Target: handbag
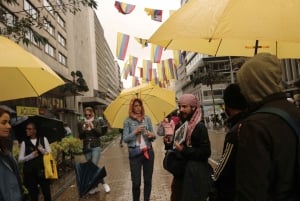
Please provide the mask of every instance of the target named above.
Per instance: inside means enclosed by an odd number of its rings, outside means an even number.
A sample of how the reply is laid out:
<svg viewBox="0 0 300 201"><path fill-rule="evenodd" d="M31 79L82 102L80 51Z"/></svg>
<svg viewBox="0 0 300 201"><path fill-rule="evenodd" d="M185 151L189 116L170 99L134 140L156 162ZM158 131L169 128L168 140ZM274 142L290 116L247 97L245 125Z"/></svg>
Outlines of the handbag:
<svg viewBox="0 0 300 201"><path fill-rule="evenodd" d="M172 149L170 149L166 151L165 156L163 160L163 168L165 169L174 175L174 177L183 177L185 172L186 163L186 159L181 155L181 153L176 150Z"/></svg>
<svg viewBox="0 0 300 201"><path fill-rule="evenodd" d="M44 168L45 176L46 179L58 179L58 175L57 170L56 162L53 157L51 153L48 153L43 155Z"/></svg>
<svg viewBox="0 0 300 201"><path fill-rule="evenodd" d="M162 123L161 122L158 126L157 131L157 135L160 136L164 136L165 134L165 130Z"/></svg>
<svg viewBox="0 0 300 201"><path fill-rule="evenodd" d="M128 148L129 158L132 158L138 156L142 154L142 151L139 146L134 146L136 147L130 147Z"/></svg>

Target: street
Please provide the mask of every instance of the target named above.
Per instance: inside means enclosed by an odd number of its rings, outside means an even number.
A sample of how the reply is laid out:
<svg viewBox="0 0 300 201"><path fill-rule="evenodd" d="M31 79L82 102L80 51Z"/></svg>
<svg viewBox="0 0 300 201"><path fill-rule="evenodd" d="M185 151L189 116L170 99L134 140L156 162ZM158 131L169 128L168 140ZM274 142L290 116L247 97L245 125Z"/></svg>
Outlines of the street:
<svg viewBox="0 0 300 201"><path fill-rule="evenodd" d="M105 165L107 173L105 180L111 187L111 193L105 193L101 184L99 184L100 192L92 195L88 194L80 199L79 198L74 174L64 181L66 188L59 188L62 192L53 197L55 201L63 201L78 200L82 201L86 200L91 201L128 201L132 200L131 189L131 182L127 149L126 144L123 148L119 146L119 138L116 138L102 153L100 163L101 168L104 164ZM154 168L151 201L165 201L169 200L170 194L170 187L172 179L172 175L163 169L162 163L164 155L164 146L162 141L162 137L158 137L153 144L153 148L155 152L155 164ZM217 161L221 155L223 143L225 135L223 130L209 130L209 134L212 148L212 152L211 159ZM143 191L141 191L141 200L143 200Z"/></svg>

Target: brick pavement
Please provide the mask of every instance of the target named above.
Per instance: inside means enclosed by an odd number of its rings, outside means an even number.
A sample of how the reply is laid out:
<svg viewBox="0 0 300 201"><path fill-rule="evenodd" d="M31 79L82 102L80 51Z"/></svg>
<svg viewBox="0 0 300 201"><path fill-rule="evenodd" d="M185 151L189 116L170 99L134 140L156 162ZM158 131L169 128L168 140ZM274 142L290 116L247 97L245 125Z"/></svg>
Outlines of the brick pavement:
<svg viewBox="0 0 300 201"><path fill-rule="evenodd" d="M80 199L79 198L74 175L64 182L66 186L60 188L61 192L53 196L56 201L67 201L71 200L90 201L128 201L132 200L131 189L131 184L127 146L121 147L119 145L119 139L115 139L102 153L99 166L105 165L107 171L107 175L105 181L111 186L111 193L105 193L101 184L99 186L100 192L93 195L87 195ZM151 201L168 201L170 196L170 188L172 177L173 176L163 169L162 164L164 153L164 146L162 141L162 137L158 137L158 139L154 141L153 146L155 153L155 164L153 178ZM220 157L224 138L224 131L214 131L210 130L209 132L212 146L212 159L217 161ZM141 200L143 200L143 191L141 191Z"/></svg>

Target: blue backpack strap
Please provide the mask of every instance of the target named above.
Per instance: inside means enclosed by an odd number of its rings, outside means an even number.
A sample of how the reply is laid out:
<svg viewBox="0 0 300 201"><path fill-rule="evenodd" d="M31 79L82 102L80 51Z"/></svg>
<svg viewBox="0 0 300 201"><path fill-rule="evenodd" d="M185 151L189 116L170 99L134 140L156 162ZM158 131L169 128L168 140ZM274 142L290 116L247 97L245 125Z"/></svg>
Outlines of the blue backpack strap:
<svg viewBox="0 0 300 201"><path fill-rule="evenodd" d="M295 132L294 132L297 136L298 141L297 144L297 151L298 149L297 156L297 168L296 166L297 182L299 185L300 181L300 143L300 124L289 114L285 111L281 109L273 107L263 107L253 113L266 113L273 114L278 116L286 122Z"/></svg>

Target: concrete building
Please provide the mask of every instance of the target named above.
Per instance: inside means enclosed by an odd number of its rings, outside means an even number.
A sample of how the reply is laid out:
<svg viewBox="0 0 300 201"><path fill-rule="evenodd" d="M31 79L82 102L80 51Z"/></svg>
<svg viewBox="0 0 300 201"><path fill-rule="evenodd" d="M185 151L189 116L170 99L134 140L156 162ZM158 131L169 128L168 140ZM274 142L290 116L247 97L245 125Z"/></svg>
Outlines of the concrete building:
<svg viewBox="0 0 300 201"><path fill-rule="evenodd" d="M71 127L76 128L75 124L84 106L92 106L96 108L97 115L102 116L103 110L119 93L123 87L120 75L120 69L109 47L105 38L103 29L93 9L89 7L80 7L81 10L74 15L59 8L62 1L55 1L55 5L51 4L54 2L47 0L40 1L32 0L18 0L18 5L8 4L2 1L0 5L11 25L14 23L17 18L20 19L25 16L30 16L38 21L42 24L41 28L33 26L26 36L30 41L30 45L27 46L22 43L18 43L24 48L38 57L54 70L54 71L66 81L74 81L71 72L81 71L90 91L78 93L62 93L59 88L53 90L37 98L29 98L10 101L3 103L12 107L21 106L38 107L42 114L51 114L60 119L68 122ZM45 45L36 42L31 31L35 31L48 39L48 41Z"/></svg>

